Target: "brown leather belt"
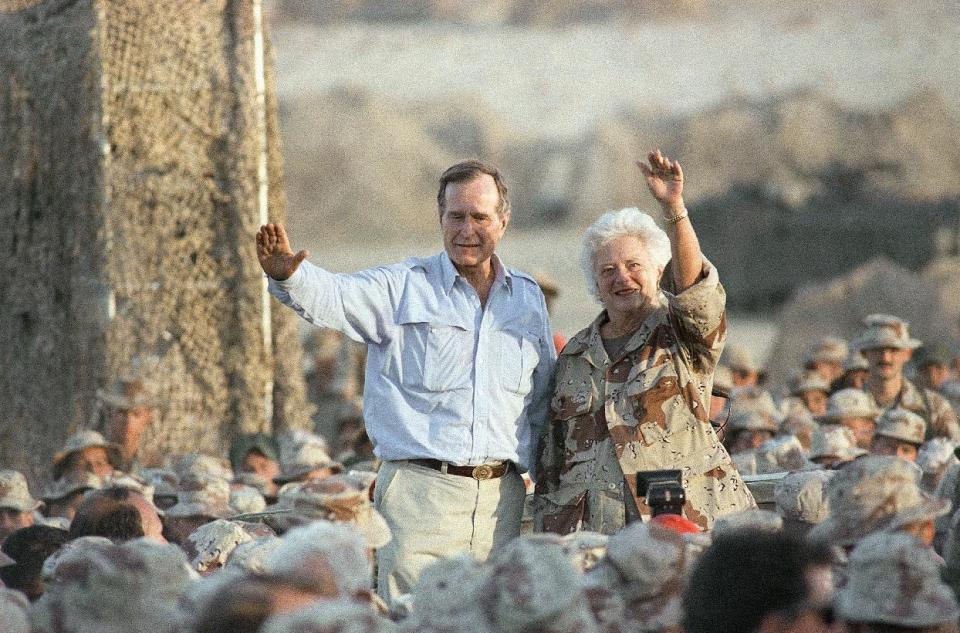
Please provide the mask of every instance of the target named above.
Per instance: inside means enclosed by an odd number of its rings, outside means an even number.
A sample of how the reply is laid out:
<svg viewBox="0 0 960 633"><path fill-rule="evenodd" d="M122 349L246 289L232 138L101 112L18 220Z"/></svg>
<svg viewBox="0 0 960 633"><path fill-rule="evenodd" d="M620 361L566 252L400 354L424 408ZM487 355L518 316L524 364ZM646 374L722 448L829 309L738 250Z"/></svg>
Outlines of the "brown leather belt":
<svg viewBox="0 0 960 633"><path fill-rule="evenodd" d="M433 459L410 459L409 463L421 466L449 474L468 477L478 480L487 480L501 477L509 471L512 462L507 461L496 463L484 464L473 466L458 466L437 460Z"/></svg>

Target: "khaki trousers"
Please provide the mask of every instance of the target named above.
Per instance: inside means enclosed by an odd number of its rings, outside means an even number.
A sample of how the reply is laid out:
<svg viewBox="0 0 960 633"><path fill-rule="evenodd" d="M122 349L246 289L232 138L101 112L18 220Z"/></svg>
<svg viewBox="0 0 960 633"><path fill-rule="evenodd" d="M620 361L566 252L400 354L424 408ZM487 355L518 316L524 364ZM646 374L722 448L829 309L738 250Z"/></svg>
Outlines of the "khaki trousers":
<svg viewBox="0 0 960 633"><path fill-rule="evenodd" d="M512 468L503 477L482 481L469 477L447 474L403 461L382 462L378 473L374 496L375 507L384 517L392 532L392 541L377 551L378 571L378 593L389 605L393 598L412 591L423 569L441 558L460 552L468 552L481 561L492 551L519 535L525 492L521 476Z"/></svg>

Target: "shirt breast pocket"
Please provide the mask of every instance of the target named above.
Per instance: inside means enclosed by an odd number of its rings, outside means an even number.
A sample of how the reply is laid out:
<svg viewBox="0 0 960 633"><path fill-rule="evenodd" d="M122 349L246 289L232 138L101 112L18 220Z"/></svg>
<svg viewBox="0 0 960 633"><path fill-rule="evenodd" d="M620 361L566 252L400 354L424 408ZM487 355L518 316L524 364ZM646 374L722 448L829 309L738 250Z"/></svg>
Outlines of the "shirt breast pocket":
<svg viewBox="0 0 960 633"><path fill-rule="evenodd" d="M514 327L495 331L497 346L497 362L502 387L511 392L521 394L527 394L532 388L532 374L540 359L540 338L537 332L525 327L515 328Z"/></svg>
<svg viewBox="0 0 960 633"><path fill-rule="evenodd" d="M667 442L667 438L675 431L677 409L683 406L679 378L669 364L640 371L631 378L625 387L621 401L618 407L620 416L626 425L634 427L646 446Z"/></svg>
<svg viewBox="0 0 960 633"><path fill-rule="evenodd" d="M388 373L394 375L404 387L415 392L440 392L469 387L472 368L473 331L457 319L444 316L415 302L404 303L398 313L396 321L400 331L398 343L397 366L387 366Z"/></svg>

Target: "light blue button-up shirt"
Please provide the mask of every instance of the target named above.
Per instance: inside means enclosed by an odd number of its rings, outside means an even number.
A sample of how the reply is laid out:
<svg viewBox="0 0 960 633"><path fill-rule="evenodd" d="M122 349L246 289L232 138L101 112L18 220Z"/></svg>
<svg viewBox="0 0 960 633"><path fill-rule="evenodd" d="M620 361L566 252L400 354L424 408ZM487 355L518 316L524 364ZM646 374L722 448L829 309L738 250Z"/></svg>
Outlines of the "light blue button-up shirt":
<svg viewBox="0 0 960 633"><path fill-rule="evenodd" d="M287 281L270 280L271 293L314 325L340 330L352 339L368 344L364 394L364 419L377 456L384 460L431 458L459 465L472 465L494 460L511 460L525 470L532 464L533 444L547 421L551 373L556 356L543 295L535 281L523 273L505 268L494 255L496 278L484 309L475 290L456 270L445 251L428 258L411 258L401 263L348 274L334 274L305 261Z"/></svg>

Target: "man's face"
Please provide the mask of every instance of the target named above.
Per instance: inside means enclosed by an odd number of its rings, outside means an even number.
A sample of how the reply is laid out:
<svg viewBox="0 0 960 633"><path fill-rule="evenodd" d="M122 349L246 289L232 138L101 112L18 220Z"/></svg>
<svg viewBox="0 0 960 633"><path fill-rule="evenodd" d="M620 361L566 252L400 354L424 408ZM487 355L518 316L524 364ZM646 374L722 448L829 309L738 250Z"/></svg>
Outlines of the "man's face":
<svg viewBox="0 0 960 633"><path fill-rule="evenodd" d="M9 535L18 530L23 528L32 526L34 523L34 518L32 512L26 511L21 511L14 508L0 508L0 541L6 539Z"/></svg>
<svg viewBox="0 0 960 633"><path fill-rule="evenodd" d="M871 444L876 426L875 422L871 419L866 417L850 417L841 419L841 424L852 432L856 440L856 446L865 450L870 450Z"/></svg>
<svg viewBox="0 0 960 633"><path fill-rule="evenodd" d="M497 210L499 195L493 176L484 174L469 181L448 183L445 190L445 209L440 219L445 250L459 272L485 266L492 256L507 227L509 217L499 217Z"/></svg>
<svg viewBox="0 0 960 633"><path fill-rule="evenodd" d="M950 376L950 369L945 365L937 363L926 363L919 371L920 382L931 389L938 390Z"/></svg>
<svg viewBox="0 0 960 633"><path fill-rule="evenodd" d="M826 412L828 395L821 391L809 390L800 394L801 399L808 410L813 416L824 415Z"/></svg>
<svg viewBox="0 0 960 633"><path fill-rule="evenodd" d="M130 409L115 409L110 412L108 435L108 439L120 445L124 459L131 459L136 453L141 435L152 419L152 409L148 407L139 407Z"/></svg>
<svg viewBox="0 0 960 633"><path fill-rule="evenodd" d="M904 365L908 362L912 354L911 350L887 347L862 350L863 355L865 356L870 365L870 374L876 378L885 379L892 379L900 376Z"/></svg>
<svg viewBox="0 0 960 633"><path fill-rule="evenodd" d="M731 370L732 380L734 387L747 387L757 385L759 381L759 374L757 371L747 370L740 370L735 369Z"/></svg>
<svg viewBox="0 0 960 633"><path fill-rule="evenodd" d="M915 462L917 457L918 447L910 443L901 441L888 437L880 435L875 435L871 444L871 452L878 455L893 456L911 462Z"/></svg>
<svg viewBox="0 0 960 633"><path fill-rule="evenodd" d="M70 464L66 472L84 472L93 474L102 477L110 475L114 469L110 462L107 450L102 447L85 447L71 456Z"/></svg>
<svg viewBox="0 0 960 633"><path fill-rule="evenodd" d="M599 248L593 258L594 273L596 278L599 297L604 307L612 318L618 315L628 315L646 310L655 304L659 295L659 281L662 268L656 266L649 253L637 237L626 235L611 240Z"/></svg>
<svg viewBox="0 0 960 633"><path fill-rule="evenodd" d="M763 430L740 430L733 439L730 449L730 453L737 453L759 448L767 441L773 438L774 434L772 432Z"/></svg>
<svg viewBox="0 0 960 633"><path fill-rule="evenodd" d="M811 364L811 369L824 378L828 383L832 383L835 379L840 377L843 373L842 365L840 363L829 361L817 361Z"/></svg>
<svg viewBox="0 0 960 633"><path fill-rule="evenodd" d="M246 455L241 465L241 472L255 473L268 480L271 480L281 473L277 462L268 458L258 450L251 450Z"/></svg>

